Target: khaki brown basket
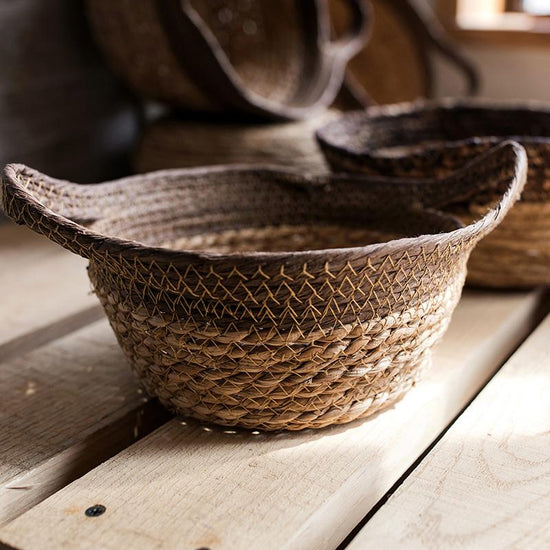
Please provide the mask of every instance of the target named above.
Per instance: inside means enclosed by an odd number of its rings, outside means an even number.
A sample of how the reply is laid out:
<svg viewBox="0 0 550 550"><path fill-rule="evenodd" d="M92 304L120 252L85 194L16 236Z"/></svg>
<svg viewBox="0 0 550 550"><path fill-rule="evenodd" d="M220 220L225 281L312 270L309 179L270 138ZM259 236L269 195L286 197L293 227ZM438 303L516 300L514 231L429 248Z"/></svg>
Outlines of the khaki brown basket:
<svg viewBox="0 0 550 550"><path fill-rule="evenodd" d="M522 191L527 163L523 149L515 144L505 144L444 181L397 182L374 177L370 185L352 177L307 177L285 170L223 167L160 172L97 185L80 185L52 179L19 164L6 167L2 201L7 215L89 260L89 276L125 354L148 392L173 411L224 425L270 430L316 428L364 417L395 401L416 382L429 362L432 348L444 333L463 286L468 255L478 241L499 223ZM457 202L481 201L492 205L476 222L464 227L459 220L437 210Z"/></svg>
<svg viewBox="0 0 550 550"><path fill-rule="evenodd" d="M262 0L128 0L87 0L89 17L97 39L114 69L135 89L143 95L164 101L182 109L210 111L237 111L274 118L293 119L303 118L331 104L340 89L347 61L359 50L366 38L366 4L360 0L344 0L352 20L339 39L331 40L327 0L281 0L267 2Z"/></svg>
<svg viewBox="0 0 550 550"><path fill-rule="evenodd" d="M550 106L538 103L492 102L481 100L427 101L383 107L374 107L366 111L348 114L318 130L317 137L327 159L335 171L356 172L404 177L444 177L502 139L515 139L526 148L529 161L527 184L521 200L514 208L500 227L475 250L470 261L468 282L478 285L497 287L529 287L542 284L550 284ZM471 216L476 217L477 211L472 207Z"/></svg>

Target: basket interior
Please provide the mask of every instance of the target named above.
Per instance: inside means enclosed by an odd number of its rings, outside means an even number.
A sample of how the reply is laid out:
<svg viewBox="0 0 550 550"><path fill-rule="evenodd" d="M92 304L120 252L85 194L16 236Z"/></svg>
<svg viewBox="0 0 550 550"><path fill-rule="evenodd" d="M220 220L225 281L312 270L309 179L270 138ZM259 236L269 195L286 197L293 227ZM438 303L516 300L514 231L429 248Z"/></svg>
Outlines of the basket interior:
<svg viewBox="0 0 550 550"><path fill-rule="evenodd" d="M230 61L233 67L248 89L270 100L286 103L290 102L296 93L304 67L305 47L297 0L280 0L276 2L254 2L239 0L190 0L193 6L214 35Z"/></svg>
<svg viewBox="0 0 550 550"><path fill-rule="evenodd" d="M542 142L550 138L550 111L522 108L493 108L472 105L472 106L439 107L399 114L392 116L383 115L370 117L367 122L360 123L359 118L355 121L354 128L348 128L355 147L380 152L385 149L389 152L397 152L402 148L424 146L428 144L439 144L443 142L456 141L479 137L518 138L537 138Z"/></svg>
<svg viewBox="0 0 550 550"><path fill-rule="evenodd" d="M189 177L165 174L154 179L148 179L140 185L104 184L99 191L89 186L89 193L96 192L97 210L102 212L101 219L89 220L87 225L100 234L178 250L200 250L226 253L252 251L290 251L355 247L399 238L440 233L456 229L462 225L452 216L432 211L405 210L389 185L385 194L375 193L362 183L343 183L334 188L301 182L285 176L257 172L221 173L217 175Z"/></svg>
<svg viewBox="0 0 550 550"><path fill-rule="evenodd" d="M550 110L506 107L494 108L477 105L461 105L450 107L435 107L409 111L392 115L387 113L373 116L357 115L329 124L319 135L331 146L365 156L372 161L382 163L384 173L393 175L419 177L445 176L460 168L468 161L505 139L510 139L520 142L527 150L529 165L527 185L522 195L523 201L538 202L550 201L550 180L547 169L550 159ZM383 171L378 165L375 169Z"/></svg>

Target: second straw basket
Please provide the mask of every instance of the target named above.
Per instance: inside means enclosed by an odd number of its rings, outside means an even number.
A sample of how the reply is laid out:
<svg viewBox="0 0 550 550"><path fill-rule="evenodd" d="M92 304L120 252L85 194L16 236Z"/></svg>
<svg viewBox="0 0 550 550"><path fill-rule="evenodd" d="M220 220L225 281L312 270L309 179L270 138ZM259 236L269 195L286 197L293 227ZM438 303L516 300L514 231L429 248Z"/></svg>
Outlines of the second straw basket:
<svg viewBox="0 0 550 550"><path fill-rule="evenodd" d="M301 119L331 104L339 91L347 62L362 46L366 37L366 3L361 0L343 0L350 13L350 24L338 39L332 40L327 0L139 0L87 0L89 16L97 39L114 69L135 89L145 96L164 101L173 106L188 110L244 112L266 118Z"/></svg>
<svg viewBox="0 0 550 550"><path fill-rule="evenodd" d="M445 331L462 290L468 257L476 243L499 224L519 195L525 181L526 157L522 147L508 142L444 181L400 182L376 178L366 185L362 179L330 176L306 177L298 173L268 169L224 167L166 171L87 187L53 179L20 165L7 166L3 189L3 204L8 216L89 260L89 276L127 359L149 393L174 412L225 425L268 430L317 428L365 417L395 401L414 385L430 360L432 348ZM489 203L484 215L465 226L457 219L438 210L456 203Z"/></svg>
<svg viewBox="0 0 550 550"><path fill-rule="evenodd" d="M382 107L374 107L366 111L347 114L321 128L317 135L325 156L334 170L340 171L414 178L423 177L444 177L503 139L515 139L526 148L529 161L527 184L521 200L510 213L505 222L473 252L469 266L468 281L473 284L492 287L527 287L550 284L550 108L549 104L517 102L500 102L471 100L422 101ZM477 205L471 204L469 216L474 219L478 214Z"/></svg>

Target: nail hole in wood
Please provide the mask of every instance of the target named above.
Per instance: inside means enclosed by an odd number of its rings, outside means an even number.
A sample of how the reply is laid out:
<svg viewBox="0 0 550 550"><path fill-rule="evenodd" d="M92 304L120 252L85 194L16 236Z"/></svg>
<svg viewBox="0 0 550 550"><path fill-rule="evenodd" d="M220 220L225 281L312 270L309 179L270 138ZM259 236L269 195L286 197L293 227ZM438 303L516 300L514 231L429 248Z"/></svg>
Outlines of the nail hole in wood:
<svg viewBox="0 0 550 550"><path fill-rule="evenodd" d="M91 517L97 517L103 514L106 510L105 506L98 504L96 504L86 509L85 514L86 516Z"/></svg>

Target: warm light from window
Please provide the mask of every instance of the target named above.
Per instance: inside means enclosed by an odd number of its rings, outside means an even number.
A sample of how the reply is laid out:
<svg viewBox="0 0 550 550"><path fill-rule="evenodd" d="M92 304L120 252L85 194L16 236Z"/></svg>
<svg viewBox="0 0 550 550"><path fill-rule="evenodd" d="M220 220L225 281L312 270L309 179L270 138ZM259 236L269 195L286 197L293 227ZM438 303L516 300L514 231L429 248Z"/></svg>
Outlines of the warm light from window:
<svg viewBox="0 0 550 550"><path fill-rule="evenodd" d="M550 15L550 0L523 0L522 5L525 12L535 15Z"/></svg>
<svg viewBox="0 0 550 550"><path fill-rule="evenodd" d="M550 0L525 0L522 2L523 12L517 12L507 11L507 5L506 0L457 0L457 9L456 22L459 27L465 29L486 30L490 29L532 31L535 27L537 18L532 15L539 13L544 10L547 14L550 10L549 4Z"/></svg>

